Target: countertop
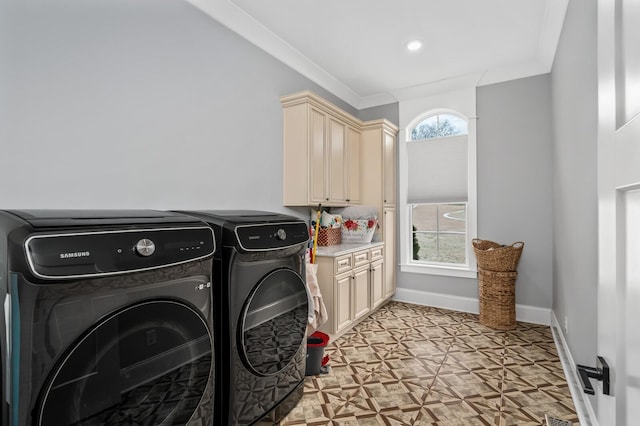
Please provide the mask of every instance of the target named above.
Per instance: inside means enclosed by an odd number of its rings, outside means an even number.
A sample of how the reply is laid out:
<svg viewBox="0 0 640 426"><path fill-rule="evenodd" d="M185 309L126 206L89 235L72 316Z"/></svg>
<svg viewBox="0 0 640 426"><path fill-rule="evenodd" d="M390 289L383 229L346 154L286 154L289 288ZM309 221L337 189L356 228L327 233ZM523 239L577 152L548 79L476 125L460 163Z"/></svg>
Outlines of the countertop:
<svg viewBox="0 0 640 426"><path fill-rule="evenodd" d="M316 256L327 257L335 257L346 254L383 245L383 242L372 242L368 243L349 243L326 246L317 246Z"/></svg>

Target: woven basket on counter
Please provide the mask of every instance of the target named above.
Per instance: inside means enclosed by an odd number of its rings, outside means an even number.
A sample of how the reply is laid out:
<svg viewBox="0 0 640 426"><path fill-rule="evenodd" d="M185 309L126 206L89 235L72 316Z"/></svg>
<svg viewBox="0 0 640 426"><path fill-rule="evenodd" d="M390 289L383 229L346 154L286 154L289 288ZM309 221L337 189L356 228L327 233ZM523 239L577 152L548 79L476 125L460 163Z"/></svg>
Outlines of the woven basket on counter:
<svg viewBox="0 0 640 426"><path fill-rule="evenodd" d="M473 239L472 244L477 260L478 267L486 271L509 272L516 271L517 266L521 256L524 245L524 242L516 242L510 245L503 245L489 240Z"/></svg>
<svg viewBox="0 0 640 426"><path fill-rule="evenodd" d="M320 246L326 246L340 244L341 242L341 237L342 233L341 228L321 228L319 229L317 245Z"/></svg>
<svg viewBox="0 0 640 426"><path fill-rule="evenodd" d="M516 327L515 296L515 284L517 276L517 272L503 272L489 271L478 268L479 298L479 320L481 324L499 330L510 330Z"/></svg>

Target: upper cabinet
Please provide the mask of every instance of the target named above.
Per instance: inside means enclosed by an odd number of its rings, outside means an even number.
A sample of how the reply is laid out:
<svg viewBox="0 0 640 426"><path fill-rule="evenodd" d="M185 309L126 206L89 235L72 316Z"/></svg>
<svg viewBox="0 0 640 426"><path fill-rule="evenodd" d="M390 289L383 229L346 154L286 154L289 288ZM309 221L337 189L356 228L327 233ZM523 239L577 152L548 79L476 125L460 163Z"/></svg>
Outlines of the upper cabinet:
<svg viewBox="0 0 640 426"><path fill-rule="evenodd" d="M363 145L367 149L363 150L363 164L367 164L362 171L363 184L361 190L362 204L375 206L380 215L387 208L395 208L396 200L396 137L398 130L397 126L385 119L363 122L362 134L363 138ZM379 229L380 234L380 240L384 241L385 229ZM379 217L379 223L383 221Z"/></svg>
<svg viewBox="0 0 640 426"><path fill-rule="evenodd" d="M360 203L362 179L362 148L361 121L331 104L309 91L305 91L281 98L283 109L283 171L283 204L289 206L306 206L320 204L331 206L342 206Z"/></svg>
<svg viewBox="0 0 640 426"><path fill-rule="evenodd" d="M362 143L362 135L360 130L350 126L347 129L347 160L344 164L348 166L345 174L347 177L347 190L346 201L350 204L358 204L361 202L362 168L362 152L363 148Z"/></svg>
<svg viewBox="0 0 640 426"><path fill-rule="evenodd" d="M382 172L383 176L383 202L385 207L394 207L396 203L396 135L398 130L392 125L388 125L391 123L383 123L382 130L383 158L383 168Z"/></svg>

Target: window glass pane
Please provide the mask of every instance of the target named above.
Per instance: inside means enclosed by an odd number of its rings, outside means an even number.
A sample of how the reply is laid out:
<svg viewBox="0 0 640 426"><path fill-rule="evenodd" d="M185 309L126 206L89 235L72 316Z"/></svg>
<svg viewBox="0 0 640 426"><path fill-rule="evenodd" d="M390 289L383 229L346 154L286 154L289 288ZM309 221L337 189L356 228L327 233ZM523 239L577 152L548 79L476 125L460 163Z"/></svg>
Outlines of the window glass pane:
<svg viewBox="0 0 640 426"><path fill-rule="evenodd" d="M427 118L417 125L412 129L411 136L411 140L420 140L430 138L437 137L438 131L438 115Z"/></svg>
<svg viewBox="0 0 640 426"><path fill-rule="evenodd" d="M466 120L455 115L447 114L443 114L441 115L435 115L427 118L414 127L411 132L411 140L418 140L456 135L467 134L467 124Z"/></svg>
<svg viewBox="0 0 640 426"><path fill-rule="evenodd" d="M412 211L413 225L416 231L437 231L437 224L438 204L419 204L417 205L413 205Z"/></svg>
<svg viewBox="0 0 640 426"><path fill-rule="evenodd" d="M411 206L412 234L413 242L412 257L414 261L433 263L466 264L466 204L462 203L450 204L420 204Z"/></svg>
<svg viewBox="0 0 640 426"><path fill-rule="evenodd" d="M439 115L439 126L441 135L445 136L461 134L467 134L467 122L463 118L453 115Z"/></svg>

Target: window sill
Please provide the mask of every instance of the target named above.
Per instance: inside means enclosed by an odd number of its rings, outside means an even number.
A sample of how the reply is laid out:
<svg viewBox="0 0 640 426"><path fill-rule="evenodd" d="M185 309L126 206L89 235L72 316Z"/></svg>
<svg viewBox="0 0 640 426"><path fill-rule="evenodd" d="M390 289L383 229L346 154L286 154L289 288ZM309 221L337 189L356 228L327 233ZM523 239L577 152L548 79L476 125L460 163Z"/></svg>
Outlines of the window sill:
<svg viewBox="0 0 640 426"><path fill-rule="evenodd" d="M400 265L401 272L435 275L466 278L477 278L477 271L474 269L453 267L425 265L407 264Z"/></svg>

